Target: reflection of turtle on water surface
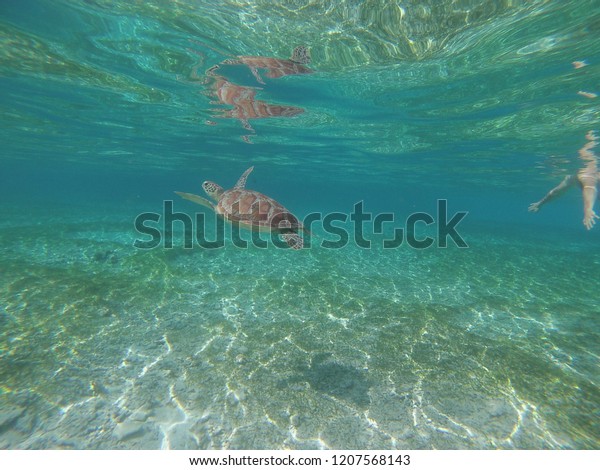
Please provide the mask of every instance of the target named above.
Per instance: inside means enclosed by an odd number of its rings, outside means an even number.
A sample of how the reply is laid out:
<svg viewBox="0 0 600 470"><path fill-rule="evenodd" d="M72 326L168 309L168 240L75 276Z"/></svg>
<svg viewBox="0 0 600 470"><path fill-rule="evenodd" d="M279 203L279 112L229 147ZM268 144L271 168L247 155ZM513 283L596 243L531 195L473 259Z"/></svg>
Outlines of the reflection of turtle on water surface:
<svg viewBox="0 0 600 470"><path fill-rule="evenodd" d="M263 84L265 83L259 73L259 70L266 70L266 76L270 78L278 78L290 75L310 74L315 72L307 66L311 60L309 48L305 46L298 46L293 50L292 55L289 59L281 59L272 57L254 56L239 56L225 60L219 64L208 69L207 74L212 75L222 64L233 65L243 64L249 67L250 70L259 83Z"/></svg>
<svg viewBox="0 0 600 470"><path fill-rule="evenodd" d="M200 196L188 193L176 192L181 197L212 209L227 220L244 228L254 231L262 231L279 233L282 239L293 249L301 249L303 245L303 238L297 233L301 231L309 233L292 213L275 200L259 192L245 189L246 180L254 167L247 169L232 189L225 190L215 182L205 181L202 185L204 191L215 201L216 205Z"/></svg>

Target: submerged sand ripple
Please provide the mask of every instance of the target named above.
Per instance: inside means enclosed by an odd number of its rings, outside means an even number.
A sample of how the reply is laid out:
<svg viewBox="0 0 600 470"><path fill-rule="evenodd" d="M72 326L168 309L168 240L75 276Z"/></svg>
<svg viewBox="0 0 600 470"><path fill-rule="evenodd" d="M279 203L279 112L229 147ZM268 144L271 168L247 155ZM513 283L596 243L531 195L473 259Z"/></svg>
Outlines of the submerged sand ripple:
<svg viewBox="0 0 600 470"><path fill-rule="evenodd" d="M494 256L475 248L468 251L363 251L353 248L295 253L227 248L214 253L182 250L139 252L126 243L126 229L112 239L92 231L50 238L46 229L30 229L27 236L13 237L10 228L2 228L2 264L7 270L0 276L3 328L1 340L0 448L266 449L373 448L593 448L599 446L597 425L591 418L600 398L597 383L598 337L590 327L596 305L571 282L579 273L556 269L565 255L553 245L520 246L496 236ZM104 262L94 255L99 252L117 256L118 263ZM569 253L570 262L585 251Z"/></svg>

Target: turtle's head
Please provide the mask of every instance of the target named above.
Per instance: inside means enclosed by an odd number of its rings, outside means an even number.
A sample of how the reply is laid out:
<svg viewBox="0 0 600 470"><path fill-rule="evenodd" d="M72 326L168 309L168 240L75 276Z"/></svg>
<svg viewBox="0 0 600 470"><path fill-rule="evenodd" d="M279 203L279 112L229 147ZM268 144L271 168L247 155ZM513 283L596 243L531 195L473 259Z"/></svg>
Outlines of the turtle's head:
<svg viewBox="0 0 600 470"><path fill-rule="evenodd" d="M305 46L299 46L294 49L290 60L299 64L306 64L310 63L311 58L309 49Z"/></svg>
<svg viewBox="0 0 600 470"><path fill-rule="evenodd" d="M207 195L213 199L213 200L218 201L219 198L223 192L223 188L217 184L211 181L205 181L202 185L203 188Z"/></svg>

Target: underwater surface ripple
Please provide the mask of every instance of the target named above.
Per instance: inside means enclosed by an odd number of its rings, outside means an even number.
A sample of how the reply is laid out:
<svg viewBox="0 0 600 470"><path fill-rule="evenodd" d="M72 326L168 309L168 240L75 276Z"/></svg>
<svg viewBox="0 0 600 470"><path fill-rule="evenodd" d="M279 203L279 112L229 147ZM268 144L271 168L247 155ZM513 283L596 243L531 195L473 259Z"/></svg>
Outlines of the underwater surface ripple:
<svg viewBox="0 0 600 470"><path fill-rule="evenodd" d="M492 449L599 449L600 359L599 227L587 232L581 224L581 197L576 190L534 215L526 207L582 165L577 153L600 120L597 100L577 92L599 93L600 4L596 1L309 1L261 1L26 1L0 4L1 157L0 202L0 448L155 449ZM360 200L370 212L390 211L401 221L416 211L433 211L437 199L448 199L450 212L469 211L459 230L470 247L429 248L362 249L352 244L336 250L314 246L307 250L237 249L228 239L223 249L183 249L183 228L176 225L174 249L137 250L133 222L140 212L159 212L176 191L200 192L200 183L209 178L228 188L251 165L256 166L247 186L274 197L301 217L311 212L348 211ZM216 78L204 74L208 68L240 54L287 58L296 45L309 45L315 73L258 81L246 67L224 65L217 71L261 103L303 110L298 115L264 115L247 121L227 115L228 103L215 94ZM191 214L206 210L177 199L174 210Z"/></svg>

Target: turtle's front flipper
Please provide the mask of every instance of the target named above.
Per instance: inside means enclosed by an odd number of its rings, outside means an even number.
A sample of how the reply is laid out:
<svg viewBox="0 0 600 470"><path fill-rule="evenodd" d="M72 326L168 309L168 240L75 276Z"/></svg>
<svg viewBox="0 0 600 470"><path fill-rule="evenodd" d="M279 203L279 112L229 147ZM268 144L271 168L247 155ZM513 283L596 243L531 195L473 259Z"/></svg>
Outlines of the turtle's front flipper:
<svg viewBox="0 0 600 470"><path fill-rule="evenodd" d="M282 234L281 237L290 247L291 248L295 250L299 250L303 248L303 238L297 234L295 233L288 233L286 234Z"/></svg>
<svg viewBox="0 0 600 470"><path fill-rule="evenodd" d="M261 76L260 75L257 68L251 66L249 67L253 75L257 81L259 83L264 85L265 83Z"/></svg>
<svg viewBox="0 0 600 470"><path fill-rule="evenodd" d="M204 206L209 208L213 210L215 209L214 205L211 202L204 198L195 194L180 192L175 191L176 194L183 198L193 202Z"/></svg>
<svg viewBox="0 0 600 470"><path fill-rule="evenodd" d="M253 170L255 166L251 166L253 167L248 168L239 179L235 186L233 187L236 189L242 189L245 187L247 179L249 175Z"/></svg>

